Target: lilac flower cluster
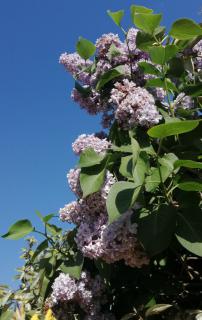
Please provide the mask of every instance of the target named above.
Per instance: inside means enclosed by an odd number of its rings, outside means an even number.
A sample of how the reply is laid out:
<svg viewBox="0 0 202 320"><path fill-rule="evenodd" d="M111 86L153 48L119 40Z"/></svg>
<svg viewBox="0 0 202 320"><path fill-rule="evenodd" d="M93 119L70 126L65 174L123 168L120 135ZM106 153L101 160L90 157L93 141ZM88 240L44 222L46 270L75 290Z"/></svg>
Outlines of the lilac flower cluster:
<svg viewBox="0 0 202 320"><path fill-rule="evenodd" d="M196 66L196 69L201 70L202 70L202 40L201 40L193 47L193 51L196 55L196 57L194 61Z"/></svg>
<svg viewBox="0 0 202 320"><path fill-rule="evenodd" d="M85 61L77 53L71 54L63 53L60 58L60 61L71 74L82 84L84 91L74 88L71 95L73 100L77 103L91 115L102 114L102 119L101 123L104 128L109 128L114 120L117 119L119 124L125 129L131 128L132 126L137 125L148 127L158 123L161 118L156 108L154 100L164 100L165 96L165 91L161 88L157 88L150 90L151 96L146 89L142 89L147 79L154 76L144 74L139 66L139 62L144 61L150 61L148 53L144 52L136 47L136 40L138 29L132 28L128 30L125 41L121 41L118 35L111 33L102 35L96 42L96 58L95 63L89 60ZM96 86L101 77L108 71L117 66L122 66L123 74L120 78L119 82L112 81L112 85L111 96L109 90L103 93L97 90ZM128 87L128 90L133 89L128 94L124 101L117 100L118 90L122 96L123 86ZM131 86L126 85L128 80Z"/></svg>
<svg viewBox="0 0 202 320"><path fill-rule="evenodd" d="M108 220L106 212L100 214L98 218L90 223L83 222L80 225L75 239L78 247L82 252L83 254L91 259L96 259L100 258L108 263L113 263L117 261L124 260L125 264L134 267L140 267L145 264L149 263L148 257L146 255L137 238L137 225L132 225L130 221L131 219L131 212L127 212L124 214L116 221L111 224L108 224Z"/></svg>
<svg viewBox="0 0 202 320"><path fill-rule="evenodd" d="M77 232L75 240L79 249L83 254L83 255L92 259L96 259L100 258L109 263L113 263L120 260L124 260L126 264L132 267L140 267L149 262L148 258L142 248L137 238L137 225L132 225L130 222L132 212L128 212L122 215L120 219L109 225L108 224L108 217L106 207L106 198L111 187L115 180L112 175L108 172L105 183L101 191L91 195L84 199L80 199L67 205L62 209L60 209L60 217L62 221L66 221L77 225Z"/></svg>
<svg viewBox="0 0 202 320"><path fill-rule="evenodd" d="M79 280L73 279L67 274L61 273L55 280L52 286L53 290L48 302L50 307L54 310L54 306L62 305L66 305L66 309L68 313L77 310L78 306L85 314L85 319L106 319L101 312L101 307L106 301L104 293L104 284L99 276L95 276L93 279L88 272L82 272Z"/></svg>
<svg viewBox="0 0 202 320"><path fill-rule="evenodd" d="M80 195L81 197L82 193L79 181L80 174L80 170L79 168L77 169L70 169L70 170L67 175L68 182L69 186L73 193L75 193L75 195L79 197Z"/></svg>
<svg viewBox="0 0 202 320"><path fill-rule="evenodd" d="M187 110L194 108L194 100L189 96L185 95L185 93L181 92L183 93L178 94L178 95L174 101L173 104L175 109L181 108Z"/></svg>
<svg viewBox="0 0 202 320"><path fill-rule="evenodd" d="M73 53L67 54L69 53L64 53L60 56L59 63L63 64L66 70L73 75L76 79L80 81L84 84L89 85L90 83L90 77L89 72L86 72L85 69L90 66L92 65L92 61L88 60L85 61L85 60L80 57L77 53Z"/></svg>
<svg viewBox="0 0 202 320"><path fill-rule="evenodd" d="M63 208L61 208L59 212L61 221L66 221L78 225L82 222L84 222L91 223L93 219L96 220L98 216L99 216L101 212L106 212L106 201L109 191L111 187L115 182L115 179L111 173L107 171L104 184L100 191L89 196L83 199L82 198L72 202L68 204ZM77 176L76 175L77 183L75 179L74 185L75 184L79 184L79 177ZM76 195L78 194L76 191Z"/></svg>
<svg viewBox="0 0 202 320"><path fill-rule="evenodd" d="M116 82L111 92L110 102L114 105L115 109L115 117L120 125L124 129L129 129L135 125L139 125L149 127L158 123L161 117L157 110L153 96L145 89L137 86L133 81L129 81L128 79L125 79L121 82Z"/></svg>
<svg viewBox="0 0 202 320"><path fill-rule="evenodd" d="M111 144L112 143L108 142L106 138L102 139L101 139L94 134L89 135L83 134L79 136L72 145L73 150L76 155L79 155L88 148L90 148L94 149L95 152L100 153L104 153L110 148Z"/></svg>

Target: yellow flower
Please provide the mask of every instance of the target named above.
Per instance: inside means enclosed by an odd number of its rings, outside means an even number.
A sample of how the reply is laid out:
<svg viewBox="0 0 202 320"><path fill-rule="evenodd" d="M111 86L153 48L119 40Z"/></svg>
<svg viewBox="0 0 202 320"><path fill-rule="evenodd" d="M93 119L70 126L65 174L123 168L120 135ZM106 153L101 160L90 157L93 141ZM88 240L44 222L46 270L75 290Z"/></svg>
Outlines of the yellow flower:
<svg viewBox="0 0 202 320"><path fill-rule="evenodd" d="M51 309L49 309L46 314L45 319L46 320L56 320L54 317Z"/></svg>
<svg viewBox="0 0 202 320"><path fill-rule="evenodd" d="M37 314L36 314L32 316L31 320L39 320L39 318Z"/></svg>

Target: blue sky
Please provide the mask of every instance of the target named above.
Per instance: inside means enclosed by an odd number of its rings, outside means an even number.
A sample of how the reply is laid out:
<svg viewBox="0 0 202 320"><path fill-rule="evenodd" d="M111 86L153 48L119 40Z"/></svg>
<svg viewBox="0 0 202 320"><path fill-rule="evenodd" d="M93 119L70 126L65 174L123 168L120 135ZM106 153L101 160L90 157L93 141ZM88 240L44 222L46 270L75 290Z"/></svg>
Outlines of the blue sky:
<svg viewBox="0 0 202 320"><path fill-rule="evenodd" d="M0 0L0 37L1 41L0 62L0 148L1 152L0 161L0 211L1 217L0 234L4 234L8 227L17 220L27 218L32 220L35 225L39 225L35 210L39 210L45 214L55 212L66 203L72 200L73 196L67 187L66 174L69 169L74 166L76 159L71 150L71 143L80 133L92 133L99 130L99 119L89 116L70 100L70 92L73 85L73 81L58 63L59 54L65 51L74 51L76 40L80 35L93 41L103 33L120 31L106 15L106 10L128 9L135 1L123 0L102 0L96 1L84 0ZM172 21L180 17L190 17L200 22L201 0L186 1L180 0L138 0L134 3L152 7L157 12L164 12L164 24L169 26ZM13 285L12 278L15 273L15 268L22 263L18 258L23 241L11 241L0 239L0 283L8 283ZM125 26L129 26L129 12L125 20Z"/></svg>

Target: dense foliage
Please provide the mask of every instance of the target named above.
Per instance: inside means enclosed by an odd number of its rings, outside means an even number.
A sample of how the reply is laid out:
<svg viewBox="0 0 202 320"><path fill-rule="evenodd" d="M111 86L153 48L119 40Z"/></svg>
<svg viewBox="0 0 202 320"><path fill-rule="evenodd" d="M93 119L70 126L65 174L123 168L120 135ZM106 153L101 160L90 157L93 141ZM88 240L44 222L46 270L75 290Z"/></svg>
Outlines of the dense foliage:
<svg viewBox="0 0 202 320"><path fill-rule="evenodd" d="M81 134L72 145L74 153L80 157L76 169L71 169L67 176L69 185L76 197L75 201L65 205L59 212L59 217L64 223L65 232L49 221L56 217L52 214L44 216L37 212L44 226L44 231L36 230L28 220L21 220L14 224L3 237L9 239L19 239L33 232L41 234L45 239L37 245L32 237L27 239L27 247L23 250L24 266L19 270L20 288L14 292L5 286L0 287L0 311L1 319L83 319L87 320L166 319L199 319L202 306L202 223L201 200L202 183L201 179L202 123L200 119L202 102L202 26L189 19L180 19L174 22L168 34L160 24L162 16L145 7L131 5L131 18L136 27L125 31L122 25L124 11L108 12L108 14L120 29L124 39L112 33L102 35L95 44L84 38L79 38L76 47L77 53L65 53L61 55L60 62L75 80L75 87L72 92L72 99L91 115L100 114L103 131L93 134Z"/></svg>

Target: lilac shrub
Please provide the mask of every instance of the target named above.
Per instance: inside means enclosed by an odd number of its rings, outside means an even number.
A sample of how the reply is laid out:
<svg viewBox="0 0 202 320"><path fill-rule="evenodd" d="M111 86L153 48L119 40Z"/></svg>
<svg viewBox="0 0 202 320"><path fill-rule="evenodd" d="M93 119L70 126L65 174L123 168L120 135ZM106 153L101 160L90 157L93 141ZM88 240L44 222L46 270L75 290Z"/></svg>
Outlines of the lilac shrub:
<svg viewBox="0 0 202 320"><path fill-rule="evenodd" d="M202 306L202 287L201 262L202 256L201 175L202 90L201 65L202 59L202 26L189 19L179 19L172 25L168 34L160 24L162 16L145 7L132 5L131 12L132 22L136 25L126 31L123 26L123 9L116 12L108 11L108 14L119 28L122 34L107 33L100 36L95 43L80 37L76 45L76 53L63 53L58 60L76 81L71 94L73 101L89 114L101 118L101 132L90 134L81 134L72 144L73 153L78 156L78 164L67 173L67 181L74 198L59 210L59 220L63 222L64 230L49 222L56 216L37 213L44 226L44 231L37 230L28 219L19 221L13 225L3 237L10 239L18 239L34 231L45 238L34 250L33 240L29 240L29 245L24 251L25 266L19 270L20 288L15 293L0 287L0 315L7 319L19 317L19 313L26 313L25 320L46 318L49 311L54 320L118 320L135 319L139 320L156 319L199 319Z"/></svg>

